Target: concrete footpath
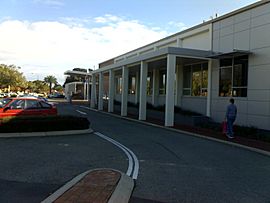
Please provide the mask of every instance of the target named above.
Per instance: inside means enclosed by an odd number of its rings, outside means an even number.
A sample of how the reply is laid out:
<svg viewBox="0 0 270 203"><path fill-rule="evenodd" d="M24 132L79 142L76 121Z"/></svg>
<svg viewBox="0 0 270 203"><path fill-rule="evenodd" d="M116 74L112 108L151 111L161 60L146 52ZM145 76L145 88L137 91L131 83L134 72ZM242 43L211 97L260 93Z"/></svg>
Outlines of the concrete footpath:
<svg viewBox="0 0 270 203"><path fill-rule="evenodd" d="M120 172L113 169L95 169L81 174L74 178L43 201L40 203L75 203L73 202L80 203L127 203L131 196L134 187L134 183L133 179L126 175Z"/></svg>

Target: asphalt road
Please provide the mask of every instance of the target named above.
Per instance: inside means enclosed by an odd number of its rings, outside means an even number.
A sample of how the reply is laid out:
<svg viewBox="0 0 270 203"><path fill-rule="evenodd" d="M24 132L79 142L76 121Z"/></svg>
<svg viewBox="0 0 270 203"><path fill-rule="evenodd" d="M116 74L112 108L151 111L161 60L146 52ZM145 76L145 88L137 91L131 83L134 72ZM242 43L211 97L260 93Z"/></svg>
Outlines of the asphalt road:
<svg viewBox="0 0 270 203"><path fill-rule="evenodd" d="M74 114L88 117L94 130L110 137L125 145L137 155L140 165L139 173L131 203L172 202L265 202L270 202L270 157L232 146L198 138L117 118L75 106L67 105L59 105L60 114ZM38 202L46 197L50 193L76 175L92 168L105 167L111 167L125 172L128 166L127 159L124 153L110 143L92 134L90 135L49 137L45 138L34 138L0 139L0 202ZM80 114L77 110L88 114Z"/></svg>
<svg viewBox="0 0 270 203"><path fill-rule="evenodd" d="M270 202L270 157L232 146L187 135L177 133L162 129L144 125L113 117L103 114L76 107L79 110L87 113L89 119L92 123L93 129L113 138L131 149L137 156L140 162L140 169L136 187L131 202L216 202L265 202Z"/></svg>
<svg viewBox="0 0 270 203"><path fill-rule="evenodd" d="M126 156L117 148L109 143L94 135L88 135L61 136L55 137L18 138L0 139L0 202L7 203L36 203L43 200L61 186L77 175L90 169L101 168L114 168L126 172L127 166Z"/></svg>

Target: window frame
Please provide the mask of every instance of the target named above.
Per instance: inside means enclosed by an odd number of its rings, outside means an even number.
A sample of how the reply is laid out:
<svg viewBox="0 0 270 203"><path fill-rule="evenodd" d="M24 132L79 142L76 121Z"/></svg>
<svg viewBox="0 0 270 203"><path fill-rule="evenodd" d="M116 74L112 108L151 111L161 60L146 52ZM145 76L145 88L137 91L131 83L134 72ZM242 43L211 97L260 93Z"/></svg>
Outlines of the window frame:
<svg viewBox="0 0 270 203"><path fill-rule="evenodd" d="M208 63L206 60L205 62L201 62L189 64L184 65L183 76L183 90L182 92L183 96L190 97L207 97L208 85ZM198 66L196 65L200 65L200 95L193 95L193 76L194 70L193 72L194 66ZM186 72L189 72L189 87L184 87L184 79L185 81L184 73L185 69L189 68L190 70ZM205 87L203 87L203 71L206 71L207 73L207 86ZM207 64L207 68L205 70L204 64ZM187 91L190 94L186 94Z"/></svg>
<svg viewBox="0 0 270 203"><path fill-rule="evenodd" d="M128 87L128 94L133 95L137 94L136 93L136 84L137 86L136 82L137 84L136 77L135 75L131 75L129 76Z"/></svg>
<svg viewBox="0 0 270 203"><path fill-rule="evenodd" d="M167 78L167 70L165 69L160 69L159 72L159 81L158 88L159 86L158 94L162 96L162 95L166 95Z"/></svg>
<svg viewBox="0 0 270 203"><path fill-rule="evenodd" d="M120 76L116 76L115 79L115 93L116 95L121 94L122 94L122 77Z"/></svg>
<svg viewBox="0 0 270 203"><path fill-rule="evenodd" d="M220 97L232 97L247 98L248 80L248 71L249 55L245 55L241 56L233 56L229 58L227 58L232 60L232 64L231 65L221 66L221 61L222 59L219 60L219 83L218 88L219 86L218 95ZM246 86L235 86L234 82L235 78L234 77L234 73L236 66L239 66L243 67L243 65L241 64L235 64L235 60L239 57L247 57L246 60L247 60L245 73L246 73L245 80L246 78ZM225 95L221 96L221 70L224 69L228 69L231 68L231 80L230 78L231 84L230 82L231 86L228 95L224 94ZM235 89L240 90L238 89L242 89L246 90L246 92L244 96L234 95L234 91Z"/></svg>

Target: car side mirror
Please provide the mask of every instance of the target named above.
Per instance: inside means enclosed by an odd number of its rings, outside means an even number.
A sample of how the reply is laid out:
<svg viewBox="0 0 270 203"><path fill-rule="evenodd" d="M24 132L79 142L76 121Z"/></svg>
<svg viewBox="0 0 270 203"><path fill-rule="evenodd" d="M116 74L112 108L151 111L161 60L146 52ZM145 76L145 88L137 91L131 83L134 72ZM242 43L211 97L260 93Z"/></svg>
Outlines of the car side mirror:
<svg viewBox="0 0 270 203"><path fill-rule="evenodd" d="M12 109L10 107L5 107L3 110L5 113L6 111Z"/></svg>

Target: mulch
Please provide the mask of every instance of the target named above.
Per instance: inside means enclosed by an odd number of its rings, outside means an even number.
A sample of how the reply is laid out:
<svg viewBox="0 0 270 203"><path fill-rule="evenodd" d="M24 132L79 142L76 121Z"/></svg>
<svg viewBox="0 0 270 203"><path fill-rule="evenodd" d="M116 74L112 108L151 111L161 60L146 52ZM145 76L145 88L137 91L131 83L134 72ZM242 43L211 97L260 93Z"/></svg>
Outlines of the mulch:
<svg viewBox="0 0 270 203"><path fill-rule="evenodd" d="M238 136L234 136L236 137L232 139L227 138L227 136L226 135L222 133L222 129L220 129L220 132L215 131L210 129L203 128L191 126L178 124L175 124L172 128L181 130L193 133L196 133L201 135L218 139L235 143L251 147L263 150L268 151L270 152L270 143L258 140L247 138ZM159 120L155 119L149 119L146 121L159 125L164 125L164 123Z"/></svg>

